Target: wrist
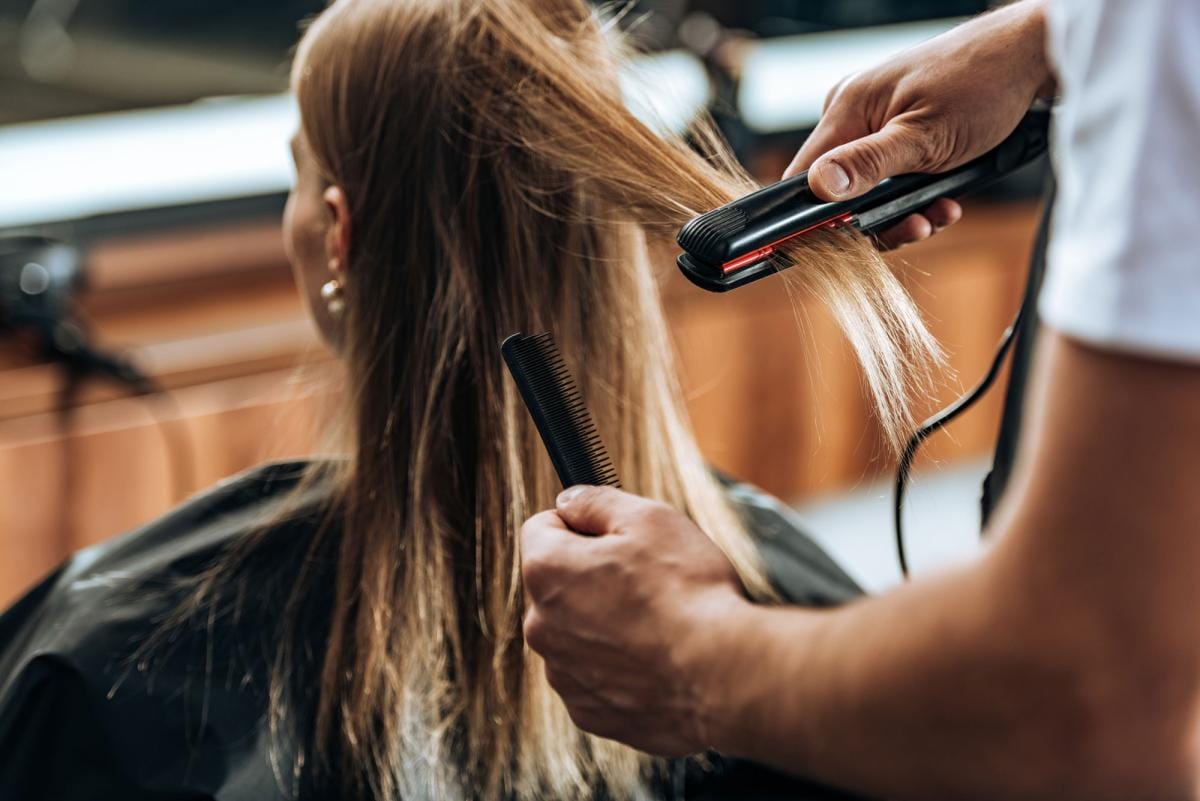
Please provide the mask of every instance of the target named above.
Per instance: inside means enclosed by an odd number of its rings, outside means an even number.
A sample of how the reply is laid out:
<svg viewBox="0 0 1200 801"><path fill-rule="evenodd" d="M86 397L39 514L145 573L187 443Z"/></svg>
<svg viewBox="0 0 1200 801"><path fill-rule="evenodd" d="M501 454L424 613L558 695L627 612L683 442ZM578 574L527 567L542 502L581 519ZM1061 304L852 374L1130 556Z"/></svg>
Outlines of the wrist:
<svg viewBox="0 0 1200 801"><path fill-rule="evenodd" d="M784 732L795 733L799 727L785 714L780 717L780 709L795 710L791 696L800 683L803 671L797 659L803 659L810 647L805 633L819 616L806 610L755 604L740 597L711 618L703 633L704 643L701 660L697 669L700 731L707 747L730 756L751 757L762 752L764 744Z"/></svg>
<svg viewBox="0 0 1200 801"><path fill-rule="evenodd" d="M752 648L748 635L761 608L739 594L731 593L711 599L696 617L699 624L694 626L684 651L684 673L690 684L697 731L703 749L726 751L743 706L741 683L746 679L746 672L741 666L756 659L750 652Z"/></svg>
<svg viewBox="0 0 1200 801"><path fill-rule="evenodd" d="M996 86L1021 95L1024 102L1030 103L1037 99L1048 99L1054 96L1056 83L1048 56L1047 40L1049 0L1019 0L976 18L962 27L970 32L962 38L972 49L987 53L980 63L985 74L993 80Z"/></svg>
<svg viewBox="0 0 1200 801"><path fill-rule="evenodd" d="M1057 79L1049 61L1048 28L1049 0L1024 0L1021 4L1025 9L1023 37L1028 44L1028 59L1037 87L1034 97L1039 100L1052 101L1057 96L1058 88Z"/></svg>

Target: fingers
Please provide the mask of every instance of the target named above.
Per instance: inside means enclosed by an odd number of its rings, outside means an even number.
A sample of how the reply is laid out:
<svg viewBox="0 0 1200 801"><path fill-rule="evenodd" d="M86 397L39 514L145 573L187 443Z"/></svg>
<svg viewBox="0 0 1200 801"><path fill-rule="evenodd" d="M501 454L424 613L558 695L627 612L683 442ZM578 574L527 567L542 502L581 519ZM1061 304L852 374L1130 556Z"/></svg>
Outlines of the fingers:
<svg viewBox="0 0 1200 801"><path fill-rule="evenodd" d="M783 178L787 178L798 173L809 169L813 162L823 153L871 132L863 126L860 117L848 117L845 113L845 105L838 102L840 94L852 76L845 76L827 93L821 117L816 127L807 138L783 174Z"/></svg>
<svg viewBox="0 0 1200 801"><path fill-rule="evenodd" d="M553 648L558 642L558 637L551 627L546 617L539 609L536 604L530 604L524 616L522 630L524 641L534 651L544 656L549 656Z"/></svg>
<svg viewBox="0 0 1200 801"><path fill-rule="evenodd" d="M957 201L947 198L937 200L923 211L924 216L928 219L934 229L934 233L959 221L962 217L963 211L962 207Z"/></svg>
<svg viewBox="0 0 1200 801"><path fill-rule="evenodd" d="M823 154L837 147L868 133L865 129L848 128L837 115L826 115L805 141L783 174L784 179L806 170Z"/></svg>
<svg viewBox="0 0 1200 801"><path fill-rule="evenodd" d="M665 509L662 505L612 488L581 485L567 489L558 496L556 510L542 512L530 518L522 525L520 533L522 573L526 592L536 603L545 604L553 600L577 577L596 572L608 559L608 543L595 537L578 535L603 535L619 531L623 522L647 519L647 513Z"/></svg>
<svg viewBox="0 0 1200 801"><path fill-rule="evenodd" d="M911 214L892 227L878 234L875 238L878 247L883 250L889 250L924 240L962 218L962 208L957 202L949 199L940 199L918 214Z"/></svg>
<svg viewBox="0 0 1200 801"><path fill-rule="evenodd" d="M576 533L597 535L617 532L623 520L627 520L649 507L655 506L654 502L621 491L611 487L577 486L566 490L559 495L556 503L559 516Z"/></svg>
<svg viewBox="0 0 1200 801"><path fill-rule="evenodd" d="M587 549L594 541L579 537L573 532L555 511L544 511L530 518L523 524L520 531L522 576L525 590L529 597L540 603L547 601L560 591L565 576L585 569L588 563Z"/></svg>
<svg viewBox="0 0 1200 801"><path fill-rule="evenodd" d="M889 229L878 234L875 238L877 246L882 250L890 250L927 239L933 233L933 227L928 219L920 214L911 214Z"/></svg>
<svg viewBox="0 0 1200 801"><path fill-rule="evenodd" d="M927 148L919 131L894 119L878 131L834 148L814 161L809 171L809 186L819 198L830 201L852 198L864 193L886 178L901 174L928 170Z"/></svg>

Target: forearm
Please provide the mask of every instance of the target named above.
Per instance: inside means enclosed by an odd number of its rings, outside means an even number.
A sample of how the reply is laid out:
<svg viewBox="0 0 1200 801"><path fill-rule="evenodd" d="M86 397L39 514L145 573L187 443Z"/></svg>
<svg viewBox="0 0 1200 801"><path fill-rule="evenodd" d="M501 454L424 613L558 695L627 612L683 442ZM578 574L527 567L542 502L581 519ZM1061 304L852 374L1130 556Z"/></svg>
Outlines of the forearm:
<svg viewBox="0 0 1200 801"><path fill-rule="evenodd" d="M965 23L957 32L963 39L984 44L987 49L995 51L995 60L985 63L995 73L978 77L994 86L1028 86L1035 89L1035 98L1051 100L1057 92L1057 84L1049 58L1047 45L1049 0L1018 0Z"/></svg>
<svg viewBox="0 0 1200 801"><path fill-rule="evenodd" d="M1064 661L1065 654L1085 658L1081 644L1035 642L1043 636L990 610L984 569L971 568L832 612L760 607L743 609L731 630L735 641L721 650L739 655L739 686L730 690L734 704L719 716L733 726L713 728L718 749L766 761L787 770L895 799L1007 799L1037 796L1037 788L1069 786L1079 765L1089 763L1093 705L1074 662Z"/></svg>
<svg viewBox="0 0 1200 801"><path fill-rule="evenodd" d="M1058 82L1051 63L1048 38L1049 31L1048 14L1051 0L1020 0L1009 7L1022 16L1022 21L1016 28L1019 37L1023 40L1019 46L1019 56L1025 69L1037 76L1041 82L1036 94L1037 99L1050 101L1056 97L1058 92ZM995 13L1005 13L1003 9Z"/></svg>
<svg viewBox="0 0 1200 801"><path fill-rule="evenodd" d="M1196 797L1196 713L1200 696L1200 635L1191 618L1200 601L1194 566L1200 559L1194 521L1200 519L1200 497L1193 486L1198 457L1192 448L1161 448L1163 441L1200 442L1200 414L1193 400L1200 389L1200 371L1101 353L1056 338L1041 352L1022 464L992 535L992 551L972 566L832 612L738 606L712 635L710 659L731 681L710 696L728 701L711 712L709 735L716 748L896 799L995 798L1175 799Z"/></svg>

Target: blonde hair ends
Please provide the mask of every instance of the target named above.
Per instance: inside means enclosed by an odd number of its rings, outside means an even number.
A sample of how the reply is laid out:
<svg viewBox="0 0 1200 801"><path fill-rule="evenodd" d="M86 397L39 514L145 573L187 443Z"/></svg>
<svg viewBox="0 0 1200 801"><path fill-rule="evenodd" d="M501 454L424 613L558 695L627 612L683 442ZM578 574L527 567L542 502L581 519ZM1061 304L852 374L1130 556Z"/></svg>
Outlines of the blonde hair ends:
<svg viewBox="0 0 1200 801"><path fill-rule="evenodd" d="M831 312L856 355L886 443L892 454L898 454L914 428L911 399L928 396L932 389L932 367L942 364L941 348L929 332L911 298L873 243L867 237L850 228L820 230L788 244L785 256L794 265L781 273L785 288L794 295L813 295Z"/></svg>
<svg viewBox="0 0 1200 801"><path fill-rule="evenodd" d="M754 188L709 126L699 125L690 143L651 131L622 105L617 77L620 57L583 0L338 0L313 23L301 42L293 75L304 139L326 180L345 189L354 227L342 321L350 458L333 479L336 525L322 528L312 546L336 553L336 586L316 706L315 753L300 756L305 769L349 777L344 792L378 798L635 798L655 763L621 745L576 730L521 636L523 608L517 533L525 517L552 505L559 486L529 418L503 368L498 343L512 331L551 331L575 377L627 489L671 504L687 512L730 557L752 598L774 598L753 546L699 452L684 413L650 256L685 222ZM915 366L935 349L909 299L869 242L844 231L822 233L789 250L789 281L831 307L858 355L883 425L893 442L908 423L905 391ZM280 732L293 719L285 691L292 656L284 645L275 664L271 720ZM313 577L300 576L286 626L299 627L297 608Z"/></svg>

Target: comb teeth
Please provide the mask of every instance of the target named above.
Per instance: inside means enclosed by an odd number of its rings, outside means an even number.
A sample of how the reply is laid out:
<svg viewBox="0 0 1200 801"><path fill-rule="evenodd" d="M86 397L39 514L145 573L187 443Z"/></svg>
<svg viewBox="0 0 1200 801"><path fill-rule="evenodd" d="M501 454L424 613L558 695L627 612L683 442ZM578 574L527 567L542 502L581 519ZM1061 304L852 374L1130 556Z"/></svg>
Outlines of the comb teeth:
<svg viewBox="0 0 1200 801"><path fill-rule="evenodd" d="M616 472L603 445L590 414L550 335L546 333L527 335L517 333L504 340L501 350L510 372L532 417L564 487L580 484L620 487Z"/></svg>
<svg viewBox="0 0 1200 801"><path fill-rule="evenodd" d="M747 220L746 211L736 206L726 206L701 215L684 225L677 237L677 242L682 249L712 264L721 264L728 258L728 249L724 244L729 237L744 230Z"/></svg>

